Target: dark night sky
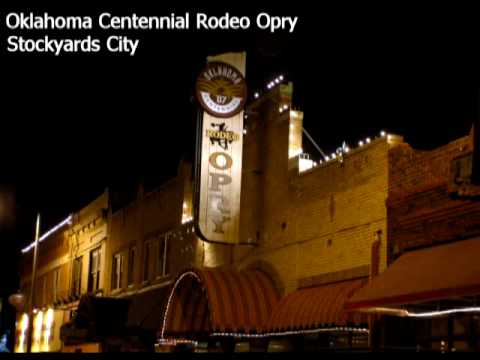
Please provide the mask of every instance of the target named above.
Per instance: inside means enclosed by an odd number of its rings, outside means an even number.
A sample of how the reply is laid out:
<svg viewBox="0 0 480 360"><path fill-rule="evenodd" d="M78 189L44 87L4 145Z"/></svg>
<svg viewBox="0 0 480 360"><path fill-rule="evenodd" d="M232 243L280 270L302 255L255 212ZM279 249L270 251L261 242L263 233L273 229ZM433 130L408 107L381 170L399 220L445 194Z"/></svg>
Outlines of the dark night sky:
<svg viewBox="0 0 480 360"><path fill-rule="evenodd" d="M35 212L39 210L43 215L42 229L46 230L70 212L77 210L101 193L107 185L121 191L142 178L153 186L175 173L179 157L193 150L194 134L194 108L191 102L195 78L207 55L225 51L247 50L247 80L251 92L264 86L268 79L281 73L294 82L294 104L305 111L304 125L324 150L331 152L345 140L353 144L363 137L377 135L382 128L403 135L408 143L418 148L431 148L467 134L475 114L475 101L478 84L478 27L466 9L461 13L450 8L388 7L363 3L339 8L307 8L269 9L270 13L301 16L295 34L281 33L270 35L264 32L126 32L142 39L138 54L133 58L108 54L71 56L7 55L4 50L6 29L2 10L1 124L0 210L0 238L4 246L1 251L2 297L15 291L18 280L11 277L20 247L33 238ZM155 10L108 11L119 14L166 15L183 9L159 8ZM65 14L98 14L84 9L61 12ZM260 12L237 11L230 9L231 13L242 14Z"/></svg>

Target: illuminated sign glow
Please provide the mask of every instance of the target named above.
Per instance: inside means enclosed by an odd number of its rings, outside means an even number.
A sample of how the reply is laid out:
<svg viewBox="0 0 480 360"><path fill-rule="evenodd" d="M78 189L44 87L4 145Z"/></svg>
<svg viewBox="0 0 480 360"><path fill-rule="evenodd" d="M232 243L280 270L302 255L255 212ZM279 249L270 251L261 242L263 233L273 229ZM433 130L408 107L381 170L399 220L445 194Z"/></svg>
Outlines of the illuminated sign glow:
<svg viewBox="0 0 480 360"><path fill-rule="evenodd" d="M197 210L198 216L198 229L202 238L208 241L224 243L239 243L239 224L243 138L243 107L246 97L246 89L244 77L245 69L245 53L228 53L211 58L205 70L201 73L197 82L197 96L204 109L200 143L201 148L200 168L200 181L198 190L199 194Z"/></svg>
<svg viewBox="0 0 480 360"><path fill-rule="evenodd" d="M204 110L214 117L227 118L231 117L237 114L242 110L246 100L246 84L242 73L234 66L238 64L231 64L226 61L210 61L197 79L197 97Z"/></svg>

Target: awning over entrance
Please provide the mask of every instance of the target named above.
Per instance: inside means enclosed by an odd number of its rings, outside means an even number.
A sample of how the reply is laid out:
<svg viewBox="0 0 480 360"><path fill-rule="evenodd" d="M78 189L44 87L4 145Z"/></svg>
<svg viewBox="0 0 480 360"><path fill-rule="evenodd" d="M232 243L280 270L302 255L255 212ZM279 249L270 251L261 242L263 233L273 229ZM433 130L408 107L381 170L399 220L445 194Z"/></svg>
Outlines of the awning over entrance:
<svg viewBox="0 0 480 360"><path fill-rule="evenodd" d="M139 328L156 332L161 328L163 316L168 296L170 292L171 286L164 286L159 288L135 294L129 298L131 302L128 312L127 323L127 328Z"/></svg>
<svg viewBox="0 0 480 360"><path fill-rule="evenodd" d="M97 297L89 295L85 295L81 297L74 319L62 325L60 329L60 337L64 343L96 341L102 338L114 336L120 336L124 335L125 329L125 323L127 319L127 314L130 300L104 297Z"/></svg>
<svg viewBox="0 0 480 360"><path fill-rule="evenodd" d="M353 310L364 310L368 311L396 305L400 305L441 300L458 297L480 295L480 238L471 239L410 252L403 255L398 259L382 274L375 278L366 286L357 292L347 304L347 308Z"/></svg>
<svg viewBox="0 0 480 360"><path fill-rule="evenodd" d="M355 327L365 326L368 322L366 315L355 313L348 313L344 311L344 304L355 292L364 285L367 279L356 279L308 288L300 289L286 296L278 303L273 312L269 324L269 331L273 333L277 332L281 332L337 328L350 326Z"/></svg>
<svg viewBox="0 0 480 360"><path fill-rule="evenodd" d="M187 337L225 333L253 334L263 332L271 314L273 308L278 301L278 294L271 281L265 273L256 270L240 271L213 269L192 269L181 274L177 279L170 294L165 314L161 337L165 338L173 336L178 337Z"/></svg>

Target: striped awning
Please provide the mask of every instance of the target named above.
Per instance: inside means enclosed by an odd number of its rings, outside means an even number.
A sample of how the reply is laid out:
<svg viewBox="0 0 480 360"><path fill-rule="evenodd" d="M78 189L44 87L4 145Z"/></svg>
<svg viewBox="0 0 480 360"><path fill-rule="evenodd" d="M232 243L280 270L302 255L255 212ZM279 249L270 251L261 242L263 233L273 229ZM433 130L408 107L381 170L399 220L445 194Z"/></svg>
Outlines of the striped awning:
<svg viewBox="0 0 480 360"><path fill-rule="evenodd" d="M265 329L274 307L277 303L279 296L272 282L266 274L257 270L238 271L219 269L193 269L180 274L177 278L171 291L168 301L161 333L161 338L176 337L190 338L205 335L222 333L255 334L262 333Z"/></svg>
<svg viewBox="0 0 480 360"><path fill-rule="evenodd" d="M355 294L346 305L349 310L389 312L402 306L420 303L437 302L443 300L480 295L480 237L474 238L412 251L405 253L396 260L380 275L374 278L370 283Z"/></svg>
<svg viewBox="0 0 480 360"><path fill-rule="evenodd" d="M286 296L278 302L272 314L268 327L270 332L275 333L280 332L310 330L346 327L356 327L365 326L368 320L366 316L361 314L345 312L344 307L345 302L352 296L354 292L360 288L366 283L366 279L356 279L308 288L300 289Z"/></svg>

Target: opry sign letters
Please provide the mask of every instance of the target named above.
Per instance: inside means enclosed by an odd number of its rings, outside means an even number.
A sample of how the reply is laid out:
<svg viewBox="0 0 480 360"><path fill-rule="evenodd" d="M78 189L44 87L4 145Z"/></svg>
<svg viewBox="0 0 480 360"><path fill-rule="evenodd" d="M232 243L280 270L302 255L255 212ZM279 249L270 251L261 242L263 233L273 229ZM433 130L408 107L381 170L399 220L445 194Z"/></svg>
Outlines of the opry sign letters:
<svg viewBox="0 0 480 360"><path fill-rule="evenodd" d="M243 112L247 91L244 77L245 71L245 53L229 53L209 58L207 65L198 77L196 87L197 98L203 109L201 129L197 135L199 137L197 153L197 184L196 223L198 235L206 241L222 243L234 244L239 242L241 180L242 170L243 126Z"/></svg>

